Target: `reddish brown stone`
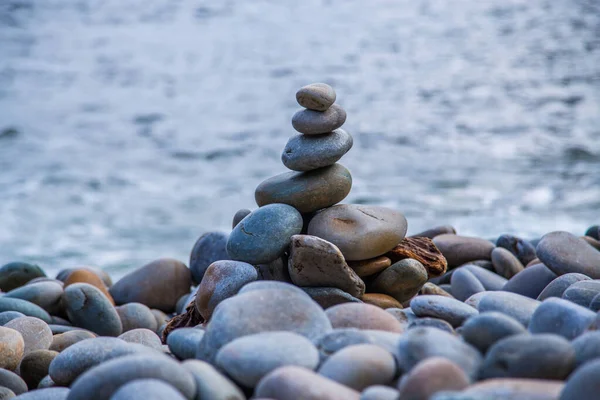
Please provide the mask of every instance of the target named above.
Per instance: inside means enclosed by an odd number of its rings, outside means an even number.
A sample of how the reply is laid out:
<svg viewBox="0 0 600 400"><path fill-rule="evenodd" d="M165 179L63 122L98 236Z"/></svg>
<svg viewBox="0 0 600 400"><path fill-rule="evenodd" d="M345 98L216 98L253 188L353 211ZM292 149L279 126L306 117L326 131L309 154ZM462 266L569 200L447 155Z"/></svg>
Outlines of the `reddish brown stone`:
<svg viewBox="0 0 600 400"><path fill-rule="evenodd" d="M383 309L392 308L403 308L401 303L400 303L394 298L388 295L379 293L367 293L363 295L362 300L365 303L369 304L374 305Z"/></svg>
<svg viewBox="0 0 600 400"><path fill-rule="evenodd" d="M371 276L375 274L384 270L392 264L390 258L383 256L361 261L347 261L348 266L353 269L360 278Z"/></svg>

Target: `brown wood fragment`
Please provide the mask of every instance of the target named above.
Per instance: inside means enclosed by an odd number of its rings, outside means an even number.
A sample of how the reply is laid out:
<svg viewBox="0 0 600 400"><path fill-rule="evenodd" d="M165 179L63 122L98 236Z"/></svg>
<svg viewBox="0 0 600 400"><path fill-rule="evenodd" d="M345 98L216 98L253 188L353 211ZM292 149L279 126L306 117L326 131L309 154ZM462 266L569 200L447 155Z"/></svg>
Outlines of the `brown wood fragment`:
<svg viewBox="0 0 600 400"><path fill-rule="evenodd" d="M205 322L204 318L199 313L195 306L195 301L191 301L187 307L185 313L180 314L175 316L167 322L165 329L163 330L162 339L164 345L170 332L176 329L187 327L194 327L200 324Z"/></svg>
<svg viewBox="0 0 600 400"><path fill-rule="evenodd" d="M384 255L392 260L392 264L406 258L411 258L417 260L427 269L429 278L440 276L446 272L447 268L447 260L433 242L432 240L426 237L406 237L398 245L389 252Z"/></svg>

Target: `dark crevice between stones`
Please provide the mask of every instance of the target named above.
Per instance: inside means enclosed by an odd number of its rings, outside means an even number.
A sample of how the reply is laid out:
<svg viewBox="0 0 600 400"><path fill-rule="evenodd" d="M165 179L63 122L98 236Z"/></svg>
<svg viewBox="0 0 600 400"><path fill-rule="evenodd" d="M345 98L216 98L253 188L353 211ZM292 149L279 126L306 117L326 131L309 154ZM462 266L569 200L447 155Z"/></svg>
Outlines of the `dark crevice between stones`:
<svg viewBox="0 0 600 400"><path fill-rule="evenodd" d="M180 328L189 327L194 327L205 322L205 320L195 307L195 301L191 301L189 305L186 307L186 311L183 313L175 316L168 321L162 335L162 343L165 344L168 336L172 331Z"/></svg>

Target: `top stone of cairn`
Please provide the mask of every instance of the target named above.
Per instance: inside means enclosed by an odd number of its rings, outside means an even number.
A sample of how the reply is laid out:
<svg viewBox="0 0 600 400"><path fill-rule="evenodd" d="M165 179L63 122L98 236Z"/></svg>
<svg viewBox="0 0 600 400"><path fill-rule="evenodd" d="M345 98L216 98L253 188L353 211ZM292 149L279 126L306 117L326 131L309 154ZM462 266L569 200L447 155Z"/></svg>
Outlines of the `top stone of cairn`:
<svg viewBox="0 0 600 400"><path fill-rule="evenodd" d="M314 83L303 87L297 91L296 96L297 101L301 106L311 110L320 111L325 111L336 101L336 94L334 89L330 86L324 83Z"/></svg>

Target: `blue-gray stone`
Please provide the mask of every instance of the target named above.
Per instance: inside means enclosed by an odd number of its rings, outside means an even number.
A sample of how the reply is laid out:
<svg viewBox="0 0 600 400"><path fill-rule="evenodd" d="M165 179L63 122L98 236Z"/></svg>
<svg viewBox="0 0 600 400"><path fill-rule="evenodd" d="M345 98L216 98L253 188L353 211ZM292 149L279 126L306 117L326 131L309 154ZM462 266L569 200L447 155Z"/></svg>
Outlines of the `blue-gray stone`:
<svg viewBox="0 0 600 400"><path fill-rule="evenodd" d="M595 398L600 391L600 379L597 378L600 376L600 359L597 359L586 364L574 371L567 381L564 388L561 393L560 400L579 400Z"/></svg>
<svg viewBox="0 0 600 400"><path fill-rule="evenodd" d="M193 328L179 328L170 332L167 338L167 344L171 353L181 360L191 359L195 358L197 349L205 333L204 330Z"/></svg>
<svg viewBox="0 0 600 400"><path fill-rule="evenodd" d="M98 288L86 283L77 283L68 286L65 290L63 299L65 306L66 312L71 322L75 325L89 330L99 335L106 336L117 336L122 333L122 325L120 317L115 308L106 297Z"/></svg>
<svg viewBox="0 0 600 400"><path fill-rule="evenodd" d="M584 240L567 232L558 231L546 234L537 246L536 250L538 258L549 268L558 275L575 272L584 274L593 279L600 279L600 252L592 247Z"/></svg>
<svg viewBox="0 0 600 400"><path fill-rule="evenodd" d="M60 334L73 331L81 331L81 330L94 333L86 329L80 327L76 327L67 325L62 325L50 324L48 325L51 330L53 335ZM93 335L96 336L96 334Z"/></svg>
<svg viewBox="0 0 600 400"><path fill-rule="evenodd" d="M396 355L399 361L399 365L407 371L409 371L421 361L431 357L441 357L446 358L455 363L473 380L477 377L479 368L482 361L482 357L478 350L451 334L440 329L427 327L412 329L402 335L398 344Z"/></svg>
<svg viewBox="0 0 600 400"><path fill-rule="evenodd" d="M558 276L543 264L540 263L530 266L513 276L505 285L502 290L504 291L516 293L531 298L536 299L548 284Z"/></svg>
<svg viewBox="0 0 600 400"><path fill-rule="evenodd" d="M130 355L107 361L88 370L73 383L69 396L69 400L88 400L93 392L94 400L109 400L113 394L123 386L133 380L144 379L156 379L164 382L174 387L187 399L193 399L196 392L196 384L193 376L176 361L165 355Z"/></svg>
<svg viewBox="0 0 600 400"><path fill-rule="evenodd" d="M14 311L19 312L27 316L38 318L42 320L47 323L51 323L51 317L48 312L43 309L37 305L28 301L20 299L2 296L0 299L0 312L10 311Z"/></svg>
<svg viewBox="0 0 600 400"><path fill-rule="evenodd" d="M11 298L15 298L25 300L37 305L49 313L52 314L60 313L61 309L61 299L63 292L62 285L55 281L39 281L41 282L30 283L10 291L4 295L4 297Z"/></svg>
<svg viewBox="0 0 600 400"><path fill-rule="evenodd" d="M430 327L438 329L454 334L455 331L451 324L444 320L443 319L427 317L419 318L414 320L409 323L407 329L414 329L422 327Z"/></svg>
<svg viewBox="0 0 600 400"><path fill-rule="evenodd" d="M566 289L573 284L577 282L592 279L587 276L579 273L567 273L569 274L562 275L556 278L545 287L536 300L542 301L550 297L561 297Z"/></svg>
<svg viewBox="0 0 600 400"><path fill-rule="evenodd" d="M482 284L486 290L491 291L497 291L501 290L508 280L505 278L495 273L480 266L473 264L468 264L461 267L472 273Z"/></svg>
<svg viewBox="0 0 600 400"><path fill-rule="evenodd" d="M597 240L600 240L600 225L593 225L586 230L585 235L593 238Z"/></svg>
<svg viewBox="0 0 600 400"><path fill-rule="evenodd" d="M528 326L530 320L536 308L540 305L539 301L515 293L500 291L492 291L483 295L479 302L478 309L480 312L493 311L497 311L512 317L525 326Z"/></svg>
<svg viewBox="0 0 600 400"><path fill-rule="evenodd" d="M70 393L70 389L62 387L54 387L50 388L46 388L32 391L22 394L15 398L15 400L68 400Z"/></svg>
<svg viewBox="0 0 600 400"><path fill-rule="evenodd" d="M28 388L26 383L20 376L13 372L5 369L0 368L0 387L6 387L13 391L17 395L27 392Z"/></svg>
<svg viewBox="0 0 600 400"><path fill-rule="evenodd" d="M524 270L524 266L515 255L514 255L509 251L501 247L497 247L492 250L491 254L491 258L494 269L498 274L508 279L512 278L516 274Z"/></svg>
<svg viewBox="0 0 600 400"><path fill-rule="evenodd" d="M600 293L593 298L589 305L589 309L595 312L596 312L600 311Z"/></svg>
<svg viewBox="0 0 600 400"><path fill-rule="evenodd" d="M191 271L193 279L196 284L200 283L206 270L213 262L221 260L226 260L230 259L226 248L228 239L228 235L222 232L215 231L213 232L207 232L200 236L194 245L190 255L190 260L189 267Z"/></svg>
<svg viewBox="0 0 600 400"><path fill-rule="evenodd" d="M279 290L288 290L293 292L298 295L308 296L308 294L302 289L292 284L286 282L276 281L266 281L261 280L252 282L245 285L238 293L239 294L245 293L253 291L266 290L274 289Z"/></svg>
<svg viewBox="0 0 600 400"><path fill-rule="evenodd" d="M251 213L251 210L247 209L239 209L234 215L232 222L232 229L244 218Z"/></svg>
<svg viewBox="0 0 600 400"><path fill-rule="evenodd" d="M559 335L571 340L583 333L595 320L596 314L588 309L566 300L553 297L545 300L541 304L534 313L529 324L529 331L533 333L553 333Z"/></svg>
<svg viewBox="0 0 600 400"><path fill-rule="evenodd" d="M225 300L218 305L214 312L210 323L207 327L205 335L198 349L197 358L210 362L213 362L215 356L219 349L236 338L256 333L272 331L291 331L307 337L313 339L332 329L330 321L322 308L303 292L297 293L291 290L266 289L244 292Z"/></svg>
<svg viewBox="0 0 600 400"><path fill-rule="evenodd" d="M51 378L49 375L46 375L39 383L37 388L40 389L55 387L57 387L55 383Z"/></svg>
<svg viewBox="0 0 600 400"><path fill-rule="evenodd" d="M289 139L283 151L281 158L284 165L288 168L295 171L309 171L331 165L335 163L353 147L353 140L351 135L342 129L337 129L332 132L319 135L297 135Z"/></svg>
<svg viewBox="0 0 600 400"><path fill-rule="evenodd" d="M513 378L546 379L564 380L571 373L575 366L575 353L569 341L557 335L551 334L543 334L531 335L526 333L507 337L497 342L491 346L487 353L481 368L480 378L484 379L514 377Z"/></svg>
<svg viewBox="0 0 600 400"><path fill-rule="evenodd" d="M577 368L584 364L595 359L600 359L600 331L589 331L584 333L571 342L575 352L576 366Z"/></svg>
<svg viewBox="0 0 600 400"><path fill-rule="evenodd" d="M22 313L17 311L2 311L4 312L0 312L0 326L1 326L10 321L14 319L19 318L24 316L26 315Z"/></svg>
<svg viewBox="0 0 600 400"><path fill-rule="evenodd" d="M23 285L35 278L40 277L45 277L46 275L44 272L39 266L23 262L11 262L0 267L0 291L7 292Z"/></svg>
<svg viewBox="0 0 600 400"><path fill-rule="evenodd" d="M473 295L473 294L485 291L485 287L474 274L464 267L460 267L454 271L451 277L451 291L453 296L460 301L464 301Z"/></svg>
<svg viewBox="0 0 600 400"><path fill-rule="evenodd" d="M432 239L437 236L444 234L456 234L456 230L453 226L447 225L439 226L431 228L416 234L410 235L410 237L426 237Z"/></svg>
<svg viewBox="0 0 600 400"><path fill-rule="evenodd" d="M501 247L506 249L516 256L523 265L527 265L531 261L535 259L536 257L535 247L528 241L512 235L504 234L499 237L496 242L496 246Z"/></svg>
<svg viewBox="0 0 600 400"><path fill-rule="evenodd" d="M495 248L494 244L484 239L473 237L469 237L452 234L444 234L436 236L433 241L447 260L449 268L460 266L466 263L478 260L489 260L491 256L491 252Z"/></svg>
<svg viewBox="0 0 600 400"><path fill-rule="evenodd" d="M417 317L430 317L439 318L448 322L454 327L460 326L465 320L478 314L478 310L456 299L444 296L436 295L421 295L412 299L410 303L410 307Z"/></svg>
<svg viewBox="0 0 600 400"><path fill-rule="evenodd" d="M16 395L11 389L4 387L0 386L0 400L5 400L12 399L16 397Z"/></svg>
<svg viewBox="0 0 600 400"><path fill-rule="evenodd" d="M303 290L316 302L324 309L340 304L350 302L354 302L361 303L361 300L338 288L330 287L304 287Z"/></svg>
<svg viewBox="0 0 600 400"><path fill-rule="evenodd" d="M497 312L486 312L478 315L467 320L460 329L459 332L465 341L484 353L496 342L506 337L527 332L524 326L515 319L507 315Z"/></svg>
<svg viewBox="0 0 600 400"><path fill-rule="evenodd" d="M196 387L197 391L195 400L203 400L207 399L216 400L246 400L246 396L242 392L230 379L223 375L208 363L198 360L186 360L181 365L192 374L196 382Z"/></svg>
<svg viewBox="0 0 600 400"><path fill-rule="evenodd" d="M395 389L388 386L380 385L373 385L366 388L361 394L360 400L398 400L400 395L399 391Z"/></svg>
<svg viewBox="0 0 600 400"><path fill-rule="evenodd" d="M301 106L311 110L320 111L325 111L332 106L336 99L336 94L334 89L330 86L324 83L313 83L303 87L296 92L296 100Z"/></svg>
<svg viewBox="0 0 600 400"><path fill-rule="evenodd" d="M313 344L305 337L292 332L264 332L238 338L223 346L216 355L215 363L235 381L245 387L254 388L260 379L276 368L288 365L295 365L310 369L315 369L319 361L319 353Z"/></svg>
<svg viewBox="0 0 600 400"><path fill-rule="evenodd" d="M292 125L297 132L309 135L313 135L327 133L339 128L343 125L346 119L346 111L340 106L336 104L333 104L324 112L305 109L297 111L292 117Z"/></svg>
<svg viewBox="0 0 600 400"><path fill-rule="evenodd" d="M143 328L154 331L158 328L156 318L148 307L140 303L131 302L117 307L115 308L120 318L122 325L122 332L126 332L134 329Z"/></svg>
<svg viewBox="0 0 600 400"><path fill-rule="evenodd" d="M162 381L155 379L137 379L120 387L110 398L110 400L185 400L185 397L177 390L172 386Z"/></svg>
<svg viewBox="0 0 600 400"><path fill-rule="evenodd" d="M125 341L129 343L135 343L146 346L153 349L161 351L162 349L162 342L158 335L154 331L144 328L138 328L136 329L130 330L118 336L118 338Z"/></svg>
<svg viewBox="0 0 600 400"><path fill-rule="evenodd" d="M286 251L291 241L292 236L301 232L303 224L302 218L299 212L291 206L284 204L270 204L254 211L240 222L232 231L227 242L227 252L232 259L254 264L268 263L275 260Z"/></svg>
<svg viewBox="0 0 600 400"><path fill-rule="evenodd" d="M349 194L352 184L352 178L350 172L343 166L337 163L332 165L314 170L303 172L286 172L267 179L258 185L255 192L256 203L260 206L277 203L288 204L303 213L310 213L333 205L340 202Z"/></svg>
<svg viewBox="0 0 600 400"><path fill-rule="evenodd" d="M562 298L569 301L587 308L591 305L592 301L600 292L600 280L584 280L582 281L576 282L569 286L563 293Z"/></svg>

